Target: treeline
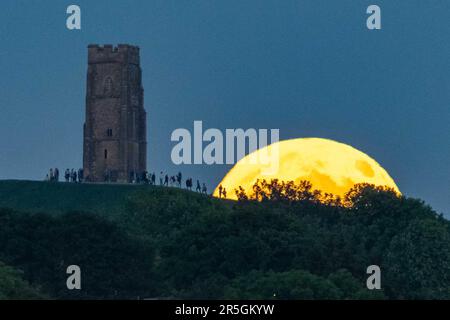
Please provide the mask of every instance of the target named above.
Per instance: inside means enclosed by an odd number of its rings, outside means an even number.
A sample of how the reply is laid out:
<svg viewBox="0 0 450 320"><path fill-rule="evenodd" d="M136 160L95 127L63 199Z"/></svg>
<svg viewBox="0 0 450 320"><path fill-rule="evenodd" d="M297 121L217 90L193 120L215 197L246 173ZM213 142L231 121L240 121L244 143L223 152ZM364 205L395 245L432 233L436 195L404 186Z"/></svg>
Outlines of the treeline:
<svg viewBox="0 0 450 320"><path fill-rule="evenodd" d="M122 298L259 299L450 299L450 223L419 200L399 196L391 190L365 185L356 186L345 199L323 203L311 195L317 194L308 185L288 187L298 191L295 198L286 197L279 187L282 183L265 183L276 186L279 196L267 196L256 201L250 194L236 202L206 197L190 192L168 188L156 188L137 193L128 201L122 214L109 222L93 214L72 213L56 216L41 214L26 214L5 209L0 211L0 261L16 269L14 275L33 290L51 298ZM71 264L80 265L82 272L82 290L67 291L65 267ZM370 265L380 265L382 290L367 290L366 285L366 268ZM0 285L3 272L0 267Z"/></svg>
<svg viewBox="0 0 450 320"><path fill-rule="evenodd" d="M51 216L44 213L36 214L26 214L3 208L0 212L0 261L7 265L14 267L19 272L10 275L20 276L34 291L45 297L67 299L74 298L78 299L109 298L137 298L143 295L152 295L155 287L153 269L154 254L151 247L147 247L141 242L130 237L114 223L109 222L93 214L69 213L58 216ZM68 290L66 284L67 277L66 270L69 265L77 265L81 267L82 290ZM16 299L23 297L14 295Z"/></svg>
<svg viewBox="0 0 450 320"><path fill-rule="evenodd" d="M163 295L187 298L268 298L291 299L329 298L350 299L367 298L412 299L418 298L429 299L450 298L450 223L419 200L402 197L389 189L367 185L356 185L341 202L322 203L313 195L319 195L307 185L295 187L296 198L284 197L279 183L267 183L279 189L269 191L272 195L258 201L243 197L238 202L207 199L186 193L168 192L162 194L156 191L136 196L123 218L123 222L132 234L139 235L153 243L158 255L157 273L164 283ZM370 265L379 265L382 273L382 291L369 291L366 287L366 268Z"/></svg>

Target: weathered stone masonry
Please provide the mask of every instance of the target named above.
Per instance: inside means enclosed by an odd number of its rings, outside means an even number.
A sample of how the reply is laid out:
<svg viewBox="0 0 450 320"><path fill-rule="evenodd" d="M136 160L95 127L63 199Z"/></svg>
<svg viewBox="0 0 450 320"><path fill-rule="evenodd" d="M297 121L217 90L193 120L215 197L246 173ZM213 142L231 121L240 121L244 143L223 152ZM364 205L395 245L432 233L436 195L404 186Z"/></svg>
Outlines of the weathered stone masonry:
<svg viewBox="0 0 450 320"><path fill-rule="evenodd" d="M88 64L86 102L86 120L84 126L83 166L85 179L92 182L110 181L115 182L130 182L134 176L142 174L146 169L147 146L146 139L146 112L144 108L142 80L140 64L139 47L127 45L119 45L115 48L111 45L88 45Z"/></svg>

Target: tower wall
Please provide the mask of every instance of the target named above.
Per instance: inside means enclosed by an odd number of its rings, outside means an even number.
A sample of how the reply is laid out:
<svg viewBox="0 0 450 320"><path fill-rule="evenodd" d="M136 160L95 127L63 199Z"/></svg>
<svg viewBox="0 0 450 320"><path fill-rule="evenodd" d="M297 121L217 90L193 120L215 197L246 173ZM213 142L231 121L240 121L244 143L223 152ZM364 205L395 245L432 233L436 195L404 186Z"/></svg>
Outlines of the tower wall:
<svg viewBox="0 0 450 320"><path fill-rule="evenodd" d="M111 181L116 182L129 182L134 175L141 175L146 169L146 114L143 104L143 92L141 74L139 51L138 47L127 45L120 45L116 47L110 45L100 46L91 44L88 48L88 60L86 106L86 119L84 127L84 144L83 161L84 175L87 180L93 182Z"/></svg>

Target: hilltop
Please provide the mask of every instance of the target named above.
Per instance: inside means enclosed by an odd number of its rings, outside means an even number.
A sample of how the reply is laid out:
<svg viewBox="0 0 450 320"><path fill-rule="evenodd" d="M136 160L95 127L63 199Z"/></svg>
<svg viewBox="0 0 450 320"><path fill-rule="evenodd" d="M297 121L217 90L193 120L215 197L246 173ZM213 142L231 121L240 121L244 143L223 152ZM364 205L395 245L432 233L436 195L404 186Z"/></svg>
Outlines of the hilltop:
<svg viewBox="0 0 450 320"><path fill-rule="evenodd" d="M19 180L0 180L0 208L11 208L26 212L44 212L52 214L60 214L69 211L77 211L97 213L101 215L115 217L123 211L127 200L133 195L139 192L154 189L166 190L166 188L157 186L122 184L93 184L85 183L81 184L77 183L59 183Z"/></svg>
<svg viewBox="0 0 450 320"><path fill-rule="evenodd" d="M307 197L292 202L278 197L265 201L226 201L180 189L130 185L106 185L74 184L19 181L0 181L0 227L0 283L23 283L21 290L16 291L15 298L38 293L44 297L71 299L76 298L135 298L144 297L202 299L450 299L450 222L419 200L399 196L383 189L364 186L353 190L350 207L321 203ZM83 276L83 291L68 291L65 285L67 264L80 265ZM367 266L376 265L381 269L381 290L367 290Z"/></svg>

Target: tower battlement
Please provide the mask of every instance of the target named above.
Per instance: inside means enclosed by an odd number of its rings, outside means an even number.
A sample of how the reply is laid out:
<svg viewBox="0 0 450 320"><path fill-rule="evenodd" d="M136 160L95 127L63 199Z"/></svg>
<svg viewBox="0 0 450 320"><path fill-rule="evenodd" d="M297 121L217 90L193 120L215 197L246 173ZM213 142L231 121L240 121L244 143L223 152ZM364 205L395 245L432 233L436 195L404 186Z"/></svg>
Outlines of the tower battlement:
<svg viewBox="0 0 450 320"><path fill-rule="evenodd" d="M126 44L119 44L116 46L109 44L100 45L96 44L90 44L88 47L88 62L91 63L119 62L127 62L136 64L140 63L139 59L139 55L140 47Z"/></svg>

